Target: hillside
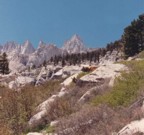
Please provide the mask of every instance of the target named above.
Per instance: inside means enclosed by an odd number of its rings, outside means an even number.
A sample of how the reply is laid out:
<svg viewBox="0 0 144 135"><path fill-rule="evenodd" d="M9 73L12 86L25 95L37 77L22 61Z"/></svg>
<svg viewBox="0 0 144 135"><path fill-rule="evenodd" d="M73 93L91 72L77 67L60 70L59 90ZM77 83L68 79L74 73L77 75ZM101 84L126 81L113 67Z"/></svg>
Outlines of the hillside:
<svg viewBox="0 0 144 135"><path fill-rule="evenodd" d="M144 107L143 103L144 99L144 39L143 34L144 30L143 15L140 15L138 19L132 22L131 25L125 28L122 38L112 43L107 44L105 48L100 48L90 49L86 47L81 39L78 35L74 35L70 40L65 42L63 48L58 48L54 45L51 44L47 45L41 40L37 49L34 49L30 41L26 41L23 45L19 45L14 42L9 42L1 47L1 51L5 57L2 59L7 66L6 73L0 74L0 135L133 135L144 134ZM10 68L9 72L8 64Z"/></svg>
<svg viewBox="0 0 144 135"><path fill-rule="evenodd" d="M27 85L21 88L19 92L8 90L5 87L1 88L1 108L3 113L0 114L2 119L1 134L18 134L30 132L38 132L43 135L53 132L56 134L61 134L66 135L70 134L74 135L77 134L81 135L83 134L87 135L104 134L111 134L118 131L120 135L124 135L124 132L130 132L134 129L130 129L123 132L123 127L131 121L137 120L143 118L143 114L141 110L143 101L143 69L144 61L141 53L138 57L140 56L142 58L135 58L135 60L129 61L123 61L119 63L107 62L99 65L91 71L85 72L81 71L82 67L76 66L66 66L56 72L54 78L36 87ZM77 78L77 82L73 82L74 77ZM36 135L36 133L28 133L28 135ZM143 131L142 128L138 130ZM45 69L43 69L44 74Z"/></svg>

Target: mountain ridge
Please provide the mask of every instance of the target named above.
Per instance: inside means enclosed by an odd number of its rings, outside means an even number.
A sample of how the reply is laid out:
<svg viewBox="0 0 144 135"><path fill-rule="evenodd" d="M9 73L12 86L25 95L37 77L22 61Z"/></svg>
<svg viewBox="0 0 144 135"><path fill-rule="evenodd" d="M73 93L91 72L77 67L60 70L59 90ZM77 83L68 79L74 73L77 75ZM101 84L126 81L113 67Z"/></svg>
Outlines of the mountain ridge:
<svg viewBox="0 0 144 135"><path fill-rule="evenodd" d="M10 64L10 69L12 70L14 69L14 65L16 70L24 69L28 66L30 66L34 65L37 67L41 65L44 61L48 61L50 58L55 56L56 55L62 55L68 53L70 54L75 53L85 53L88 51L94 50L92 49L86 48L86 46L83 42L79 35L75 34L69 40L65 41L63 46L60 48L58 47L54 44L45 43L41 40L40 40L37 48L34 48L32 44L29 40L27 40L22 44L18 44L17 42L11 41L7 42L2 46L0 48L0 52L3 53L7 53ZM14 63L17 63L16 66L15 65Z"/></svg>

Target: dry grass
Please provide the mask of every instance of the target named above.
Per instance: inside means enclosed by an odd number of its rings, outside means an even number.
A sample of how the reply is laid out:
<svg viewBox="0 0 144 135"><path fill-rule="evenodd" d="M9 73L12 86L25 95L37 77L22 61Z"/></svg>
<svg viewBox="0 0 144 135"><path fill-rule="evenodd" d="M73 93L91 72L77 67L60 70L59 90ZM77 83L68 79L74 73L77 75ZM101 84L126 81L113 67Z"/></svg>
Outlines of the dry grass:
<svg viewBox="0 0 144 135"><path fill-rule="evenodd" d="M138 62L132 61L134 62L126 63L132 70L131 74L123 73L123 80L118 79L112 91L107 87L107 85L95 90L90 98L95 97L94 103L98 102L97 107L87 103L89 99L87 101L84 105L78 104L78 100L90 89L94 86L90 85L79 86L75 85L67 88L69 94L62 98L58 99L51 105L51 109L48 109L47 117L48 121L46 123L47 125L51 121L58 120L59 124L55 127L49 127L47 131L54 131L62 135L109 135L113 132L117 132L127 124L132 121L140 119L144 117L143 113L140 107L142 103L131 105L136 102L139 98L144 97L144 87L143 83L144 79L144 72L143 68L144 66L144 61ZM0 96L2 96L2 99L0 99L0 134L7 135L21 135L22 133L26 133L28 128L27 123L31 116L36 113L35 109L39 104L48 99L51 95L56 93L61 89L60 85L61 81L50 81L38 87L27 86L23 88L20 92L13 91L2 88L0 90ZM108 98L107 98L103 95L108 95ZM101 96L101 100L97 99ZM45 129L47 127L42 127Z"/></svg>
<svg viewBox="0 0 144 135"><path fill-rule="evenodd" d="M81 110L72 114L68 117L64 118L62 118L59 120L59 124L54 128L55 132L60 134L61 135L111 135L113 131L114 132L117 132L127 124L133 120L138 118L142 117L142 114L140 108L136 108L136 111L135 109L130 111L129 110L125 108L121 108L116 110L114 110L109 107L105 105L103 105L96 107L88 105L85 105Z"/></svg>
<svg viewBox="0 0 144 135"><path fill-rule="evenodd" d="M41 86L37 87L29 86L24 87L21 91L18 92L16 91L4 89L1 89L0 93L2 98L0 100L0 123L5 123L9 129L13 132L14 135L19 135L22 133L27 131L28 127L27 122L28 124L28 121L35 112L35 109L37 106L38 105L44 101L54 93L60 90L60 81L50 81Z"/></svg>

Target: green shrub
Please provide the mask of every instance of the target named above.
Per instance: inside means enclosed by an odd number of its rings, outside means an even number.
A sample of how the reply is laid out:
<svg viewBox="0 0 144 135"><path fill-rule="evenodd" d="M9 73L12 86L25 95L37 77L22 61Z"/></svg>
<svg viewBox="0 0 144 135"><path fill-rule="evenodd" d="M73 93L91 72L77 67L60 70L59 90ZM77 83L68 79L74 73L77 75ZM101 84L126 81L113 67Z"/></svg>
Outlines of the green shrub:
<svg viewBox="0 0 144 135"><path fill-rule="evenodd" d="M79 79L84 76L90 73L91 72L83 72L79 73L79 75L77 77L77 79Z"/></svg>
<svg viewBox="0 0 144 135"><path fill-rule="evenodd" d="M49 127L45 128L46 132L49 133L53 133L55 130L53 126L47 126Z"/></svg>
<svg viewBox="0 0 144 135"><path fill-rule="evenodd" d="M121 77L120 77L115 80L115 84L113 88L108 92L103 94L104 95L97 96L93 99L92 103L95 105L102 104L104 103L114 107L121 106L127 106L131 103L136 99L138 95L140 90L144 87L144 61L133 61L129 62L125 61L124 64L128 66L130 70L129 73L123 72L125 73L122 73Z"/></svg>
<svg viewBox="0 0 144 135"><path fill-rule="evenodd" d="M138 58L144 58L144 51L143 51L138 54Z"/></svg>

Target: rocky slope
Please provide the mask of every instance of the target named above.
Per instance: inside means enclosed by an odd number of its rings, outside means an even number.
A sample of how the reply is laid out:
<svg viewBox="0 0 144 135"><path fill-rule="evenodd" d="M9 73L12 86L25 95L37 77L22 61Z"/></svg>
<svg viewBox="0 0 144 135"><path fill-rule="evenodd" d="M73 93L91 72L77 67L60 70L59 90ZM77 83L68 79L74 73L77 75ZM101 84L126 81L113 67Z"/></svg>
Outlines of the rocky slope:
<svg viewBox="0 0 144 135"><path fill-rule="evenodd" d="M93 135L98 132L98 129L94 129L96 128L100 128L101 132L97 134L101 134L124 135L132 135L138 133L144 133L144 121L143 117L139 119L139 113L143 114L143 97L142 99L133 104L128 108L125 108L126 112L118 112L118 114L109 108L104 108L100 111L96 110L94 111L91 106L90 111L89 111L85 109L86 105L84 108L84 112L80 113L83 109L79 110L79 112L74 113L68 117L60 119L56 119L50 123L50 126L54 127L56 130L55 135L61 134L62 135L68 135L70 134L75 135L80 132L82 135L82 132L86 130L84 128L88 129L88 134ZM107 63L100 64L97 68L97 69L90 73L80 78L80 80L87 84L91 83L91 82L96 84L90 88L86 90L81 91L81 97L78 93L79 97L75 100L76 104L80 104L80 106L81 106L85 105L88 101L94 97L92 96L98 95L105 90L107 91L108 87L113 87L115 78L121 75L121 71L128 71L128 69L125 65L121 64L118 64L110 62L105 62ZM52 107L55 102L56 101L60 99L69 95L72 99L72 95L76 96L74 93L79 90L69 90L67 86L71 85L73 77L77 77L78 74L81 74L81 69L76 66L74 67L66 67L62 69L64 70L59 70L56 74L61 76L62 78L62 74L66 71L72 71L76 68L75 72L74 72L69 75L71 76L66 78L62 84L63 88L58 92L50 97L36 108L37 112L30 120L29 123L30 127L37 126L45 121L44 117L45 118L48 118L48 114ZM125 126L117 133L113 132L115 131L110 128L115 127L119 129L125 124L123 123L130 123ZM132 120L132 122L130 122L130 118L126 118L129 117L134 117L134 113L136 113L136 120ZM45 135L45 134L42 130L40 134ZM89 131L92 127L95 132L93 131ZM143 59L136 59L136 61L140 61ZM119 122L118 117L123 121ZM30 133L27 135L32 134L37 134L36 132L34 133ZM61 124L63 128L59 129ZM79 86L82 87L84 90L84 86ZM109 130L105 131L105 129L106 128ZM115 126L117 125L121 126L119 127ZM110 125L113 126L109 128ZM120 111L120 109L117 110ZM88 113L87 115L85 114ZM95 114L98 113L97 115ZM120 113L125 113L123 114ZM128 119L129 121L126 120ZM99 122L100 119L100 124ZM59 127L58 129L56 128Z"/></svg>
<svg viewBox="0 0 144 135"><path fill-rule="evenodd" d="M121 71L127 70L126 66L122 64L116 64L116 59L121 57L121 53L116 50L111 51L113 52L107 51L104 56L100 55L99 63L94 62L90 62L86 60L79 64L72 66L67 65L63 66L59 64L55 67L52 63L45 66L40 66L45 60L49 60L51 56L59 55L65 53L82 53L87 51L81 39L75 34L70 40L65 43L63 48L61 49L52 44L47 44L42 41L40 41L37 49L34 49L30 41L26 41L23 45L19 45L14 42L9 42L5 44L5 45L1 47L1 52L6 52L8 55L10 69L13 71L8 75L0 75L0 85L3 86L8 87L13 90L17 91L21 91L26 85L36 86L36 88L44 85L48 81L61 80L60 84L60 89L54 93L52 93L47 97L45 99L38 103L30 117L28 118L27 125L28 127L33 129L43 125L45 126L45 122L50 125L54 126L64 121L59 117L61 119L54 118L56 117L51 116L56 103L68 97L68 102L72 99L74 103L69 110L73 110L73 105L80 106L79 110L73 112L73 117L77 116L77 114L81 113L82 106L84 106L93 98L98 94L100 94L103 90L107 90L109 87L113 87L115 78L121 75ZM87 119L82 120L76 124L68 125L63 129L59 129L54 133L59 134L75 134L76 130L80 130L82 126L90 126L95 124L95 117L91 116L90 112L85 115L90 115ZM85 74L82 70L83 66L88 67L95 67L92 71ZM31 134L42 134L42 135L46 134L41 131L43 133L28 133ZM74 89L71 88L73 84L75 81ZM35 64L35 68L31 67ZM82 119L83 116L77 119ZM69 120L72 118L68 116ZM77 90L78 87L81 90ZM76 79L74 82L74 77ZM60 126L55 126L58 128ZM59 115L59 109L58 112Z"/></svg>
<svg viewBox="0 0 144 135"><path fill-rule="evenodd" d="M29 42L26 42L30 45L26 44L27 47L31 48L29 52L27 51L29 54L20 54L11 52L9 54L9 63L10 69L13 71L8 75L1 75L3 79L5 77L5 81L9 87L9 88L16 89L21 86L23 86L30 83L37 85L41 84L50 79L59 78L65 78L71 75L73 75L71 77L67 78L68 79L63 82L63 85L69 85L74 77L76 78L81 72L82 67L90 64L87 60L85 63L81 63L81 65L69 66L62 67L62 65L59 65L55 66L50 64L45 67L39 67L39 65L43 63L44 60L48 59L52 56L57 54L61 54L61 50L56 47L57 46L51 45L47 45L41 41L39 44L38 50L37 48L34 52L34 50ZM107 77L107 78L113 76L113 70L117 70L115 68L111 67L105 67L105 65L109 65L111 66L113 62L115 62L117 56L118 58L120 54L115 51L113 51L110 55L108 51L105 57L100 58L100 61L99 65L101 69L104 73L102 74ZM94 79L92 74L86 78L87 79L83 78L83 81L86 80L93 82L97 82L99 81L95 79L97 78L101 78L101 70L100 73L100 77L94 75ZM112 69L112 73L110 74L106 74L105 71L110 69ZM12 44L12 45L14 52L15 52L15 48L19 47L18 45ZM16 79L8 79L10 81L7 81L7 76L9 76ZM94 65L98 66L97 63L90 63ZM37 67L33 68L32 69L32 65L34 65ZM21 50L25 50L27 49L23 49ZM0 82L0 83L0 84L4 82Z"/></svg>
<svg viewBox="0 0 144 135"><path fill-rule="evenodd" d="M131 119L126 119L126 115L135 110L129 111L129 107L127 114L122 115L119 108L117 113L116 111L109 107L100 108L98 111L99 106L94 107L90 106L87 109L87 104L95 97L101 95L106 92L113 87L115 82L115 78L121 76L122 71L130 71L127 66L121 63L115 63L116 57L120 57L120 52L114 51L111 53L107 52L105 56L100 58L100 64L91 63L91 67L95 67L94 71L83 74L82 69L84 66L89 68L89 63L86 61L80 65L70 66L66 66L62 67L61 65L53 66L55 65L49 65L33 69L27 69L23 71L0 76L0 84L5 86L9 86L9 88L18 91L22 89L25 85L29 84L37 86L43 84L44 85L46 81L61 80L60 85L60 89L53 93L52 93L41 102L39 102L33 111L32 115L28 118L27 124L32 130L30 131L35 131L34 129L46 123L52 127L56 128L54 133L56 134L67 135L71 134L74 135L81 133L86 130L86 134L95 135L95 133L102 134L112 134L116 128L119 135L130 135L138 132L143 132L143 119L139 120ZM32 53L42 55L43 50L49 49L55 47L52 45L47 46L41 41L37 50ZM59 116L61 107L66 107L64 106L68 104L65 111L74 109L72 112L68 112L67 116L61 117ZM40 131L40 133L34 132L28 133L28 135L34 135L38 134L43 135L49 134L45 130L45 129ZM74 85L73 84L73 78L78 78ZM135 58L136 61L142 61L142 58ZM128 60L124 62L130 62L130 58ZM21 58L23 58L23 54L21 54ZM69 102L73 102L72 106ZM60 106L57 111L55 109ZM26 59L29 59L28 54ZM64 102L64 105L59 105ZM75 111L74 107L78 108ZM118 119L122 120L119 123ZM66 98L65 103L63 100ZM54 115L58 115L58 119L56 116ZM31 53L30 51L26 53ZM130 122L128 125L128 120ZM53 113L54 117L52 117Z"/></svg>

